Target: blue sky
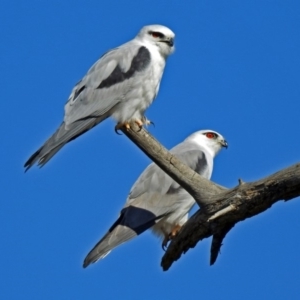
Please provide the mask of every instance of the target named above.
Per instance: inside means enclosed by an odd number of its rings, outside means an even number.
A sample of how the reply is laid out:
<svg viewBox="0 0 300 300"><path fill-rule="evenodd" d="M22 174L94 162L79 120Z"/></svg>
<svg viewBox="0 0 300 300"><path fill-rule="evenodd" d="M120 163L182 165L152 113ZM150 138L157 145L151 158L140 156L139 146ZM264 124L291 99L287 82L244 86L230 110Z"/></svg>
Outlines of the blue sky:
<svg viewBox="0 0 300 300"><path fill-rule="evenodd" d="M133 38L142 26L156 23L168 26L176 33L176 51L168 60L158 97L147 113L148 118L155 122L155 127L150 127L151 133L167 147L172 147L194 131L208 128L222 132L229 144L229 149L220 153L216 160L212 180L227 187L234 187L240 177L245 181L256 180L300 161L299 116L300 100L300 1L182 1L172 2L159 0L145 1L37 1L3 0L0 13L1 35L0 51L1 73L1 187L0 234L1 242L0 299L197 299L298 299L300 291L299 199L284 203L278 203L265 213L238 224L229 234L224 243L220 257L213 267L209 266L210 239L203 241L176 262L167 273L160 269L160 260L163 254L159 240L148 232L115 250L103 260L86 269L81 267L84 257L115 220L133 183L150 161L125 137L114 134L114 122L108 120L66 146L42 169L34 168L24 175L23 163L56 129L62 120L64 105L73 86L104 52Z"/></svg>

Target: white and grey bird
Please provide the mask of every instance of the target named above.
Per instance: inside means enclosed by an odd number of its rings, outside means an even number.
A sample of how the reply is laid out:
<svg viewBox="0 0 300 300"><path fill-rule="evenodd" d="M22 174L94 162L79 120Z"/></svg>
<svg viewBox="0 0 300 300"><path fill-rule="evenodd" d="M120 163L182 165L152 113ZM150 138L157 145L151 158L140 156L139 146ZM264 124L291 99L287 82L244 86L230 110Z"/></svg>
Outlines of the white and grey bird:
<svg viewBox="0 0 300 300"><path fill-rule="evenodd" d="M84 77L75 85L65 106L65 113L64 120L56 132L47 140L43 146L30 157L24 166L27 170L37 162L41 167L67 143L76 138L107 118L111 117L117 121L116 130L124 126L128 128L131 122L135 122L140 126L150 123L144 115L145 111L153 101L158 92L167 57L174 51L174 42L175 34L168 28L161 25L150 25L142 28L136 37L132 40L122 45L107 52L92 66Z"/></svg>
<svg viewBox="0 0 300 300"><path fill-rule="evenodd" d="M121 212L119 217L102 239L97 243L84 260L83 267L87 267L90 264L105 257L112 249L151 228L154 233L163 239L162 246L166 247L169 240L173 238L188 219L188 214L195 202L194 198L168 175L152 162L144 171L137 180L133 186L130 192L125 205ZM209 180L213 169L213 160L216 154L220 151L222 147L228 147L227 143L223 136L216 132L211 130L202 130L194 133L172 149L170 151L193 170Z"/></svg>

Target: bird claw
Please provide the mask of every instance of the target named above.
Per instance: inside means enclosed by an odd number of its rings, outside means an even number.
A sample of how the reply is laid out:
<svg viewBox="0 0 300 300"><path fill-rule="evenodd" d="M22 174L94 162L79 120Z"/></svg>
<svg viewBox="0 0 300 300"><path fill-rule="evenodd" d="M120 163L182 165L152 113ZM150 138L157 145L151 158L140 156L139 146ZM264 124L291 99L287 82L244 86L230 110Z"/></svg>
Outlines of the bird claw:
<svg viewBox="0 0 300 300"><path fill-rule="evenodd" d="M133 122L136 123L141 129L145 123L141 120L138 119Z"/></svg>
<svg viewBox="0 0 300 300"><path fill-rule="evenodd" d="M166 236L163 241L162 244L162 248L165 253L168 247L168 242L170 241L169 236Z"/></svg>
<svg viewBox="0 0 300 300"><path fill-rule="evenodd" d="M142 121L143 125L147 126L152 125L155 127L155 126L154 122L153 122L149 120L144 116L143 115Z"/></svg>
<svg viewBox="0 0 300 300"><path fill-rule="evenodd" d="M123 123L118 123L115 127L114 129L115 131L118 135L122 135L123 134L119 133L119 130L124 127L128 130L130 129L130 124L127 122Z"/></svg>
<svg viewBox="0 0 300 300"><path fill-rule="evenodd" d="M118 126L115 126L115 130L114 128L116 134L121 135L123 134L119 133L119 131L120 129L116 127Z"/></svg>
<svg viewBox="0 0 300 300"><path fill-rule="evenodd" d="M173 240L176 237L180 230L182 226L177 224L177 225L174 226L174 227L169 234L165 234L165 237L162 243L162 248L165 252L167 250L169 241Z"/></svg>
<svg viewBox="0 0 300 300"><path fill-rule="evenodd" d="M146 118L147 117L142 117L142 119L137 119L133 121L131 121L138 125L139 129L139 132L143 127L144 125L147 126L151 124L151 125L155 126L155 124L151 121ZM125 127L128 131L131 127L129 122L125 122L123 123L118 123L115 127L114 129L115 131L118 135L123 135L118 131Z"/></svg>
<svg viewBox="0 0 300 300"><path fill-rule="evenodd" d="M133 122L137 124L139 128L138 132L142 130L140 129L142 129L144 124L142 120L136 120Z"/></svg>

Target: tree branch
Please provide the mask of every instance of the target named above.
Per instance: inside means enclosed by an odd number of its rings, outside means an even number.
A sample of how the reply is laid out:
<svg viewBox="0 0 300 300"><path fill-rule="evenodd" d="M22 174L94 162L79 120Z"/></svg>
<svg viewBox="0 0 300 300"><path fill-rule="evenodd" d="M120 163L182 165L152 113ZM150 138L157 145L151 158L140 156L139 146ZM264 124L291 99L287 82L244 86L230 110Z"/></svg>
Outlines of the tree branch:
<svg viewBox="0 0 300 300"><path fill-rule="evenodd" d="M194 214L182 229L177 237L173 240L163 258L161 263L164 270L169 269L173 262L180 258L181 254L185 253L196 245L198 241L215 234L228 226L232 226L237 223L260 213L268 209L276 202L282 200L289 200L300 195L300 163L289 167L261 180L251 183L245 183L234 188L224 193L215 196L216 203L209 208L207 206L205 211L201 209ZM230 212L215 219L211 222L208 221L211 215L229 205L233 205L235 208L234 212Z"/></svg>
<svg viewBox="0 0 300 300"><path fill-rule="evenodd" d="M250 183L246 183L239 179L239 186L229 190L203 178L181 162L169 152L144 129L140 129L135 125L130 130L122 129L123 133L129 138L149 157L170 176L190 193L201 208L188 221L183 227L179 233L172 241L162 259L161 264L164 270L168 270L174 261L178 260L183 253L194 247L201 240L213 235L211 250L211 264L213 264L217 258L222 242L226 235L237 223L260 213L268 209L276 202L282 200L290 200L300 195L300 163L280 171L263 179Z"/></svg>

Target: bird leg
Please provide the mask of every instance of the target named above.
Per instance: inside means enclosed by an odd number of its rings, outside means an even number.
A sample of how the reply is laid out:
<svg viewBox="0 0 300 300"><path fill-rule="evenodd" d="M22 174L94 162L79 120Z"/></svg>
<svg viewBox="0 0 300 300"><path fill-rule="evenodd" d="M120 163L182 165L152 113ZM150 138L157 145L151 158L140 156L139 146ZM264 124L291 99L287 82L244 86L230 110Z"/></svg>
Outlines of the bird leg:
<svg viewBox="0 0 300 300"><path fill-rule="evenodd" d="M167 247L169 241L170 241L176 237L180 230L182 226L177 224L173 227L173 228L169 234L166 234L165 232L165 237L162 243L162 248L165 252Z"/></svg>

